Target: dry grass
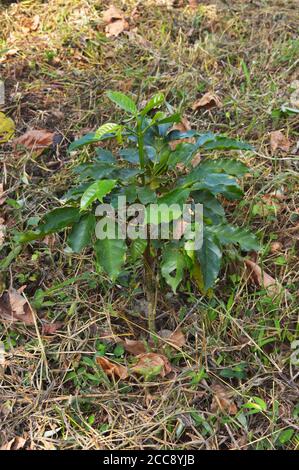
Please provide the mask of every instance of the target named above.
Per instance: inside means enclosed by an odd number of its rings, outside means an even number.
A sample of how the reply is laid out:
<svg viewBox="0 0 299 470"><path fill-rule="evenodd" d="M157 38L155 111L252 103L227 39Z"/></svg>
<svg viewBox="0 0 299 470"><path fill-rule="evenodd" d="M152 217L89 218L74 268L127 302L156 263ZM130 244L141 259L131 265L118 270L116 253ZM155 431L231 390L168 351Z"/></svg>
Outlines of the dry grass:
<svg viewBox="0 0 299 470"><path fill-rule="evenodd" d="M217 4L217 15L210 9L152 7L153 1L139 2L138 15L133 22L131 15L137 1L113 2L126 10L132 30L114 39L106 39L101 16L107 3L93 0L51 0L44 2L26 0L18 4L0 7L0 50L14 50L0 64L0 72L6 87L5 112L15 120L18 135L29 127L60 131L65 138L59 150L35 159L30 154L14 159L9 143L0 150L1 176L11 202L0 207L10 230L0 253L3 260L0 276L1 292L12 282L16 288L26 284L26 294L40 315L51 321L60 320L65 324L56 336L40 337L34 327L0 324L0 334L7 351L5 373L0 374L1 414L0 436L3 444L16 436L25 437L27 448L40 449L293 449L298 447L298 367L290 363L291 343L296 339L298 314L298 156L294 149L299 136L298 117L273 118L270 111L289 101L292 81L298 78L299 42L295 0L202 2L207 5ZM254 144L257 152L247 160L255 172L244 182L247 198L237 207L228 207L231 219L251 226L265 243L261 258L267 270L290 291L273 300L249 285L246 278L230 267L223 271L212 300L200 299L196 290L181 292L177 300L168 293L159 304L159 326L173 330L180 323L188 342L180 351L167 351L173 366L172 374L153 383L135 378L115 384L99 372L97 384L88 375L94 371L84 364L84 357L93 358L96 351L104 344L109 356L125 364L132 361L130 355L115 352L115 335L146 339L146 323L142 318L141 266L129 285L115 286L94 271L90 254L69 257L61 238L34 243L10 260L6 258L14 247L13 232L25 228L29 217L40 215L57 204L57 200L71 182L70 168L86 155L78 155L76 163L66 153L66 142L106 121L119 118L103 94L111 88L130 92L141 101L157 90L164 91L170 103L183 110L194 127L237 136ZM195 114L190 105L205 91L217 92L223 102L223 108ZM270 155L269 132L281 128L293 143L290 154ZM238 415L229 415L215 410L215 384L225 384L229 398L238 408ZM277 214L270 208L261 212L262 195L283 191L283 200L279 200ZM262 399L267 407L252 415L242 407L255 397ZM279 253L270 253L270 242L277 239L283 245ZM81 377L75 382L66 375L75 371ZM32 29L33 15L39 15L38 27ZM240 377L226 377L237 371Z"/></svg>

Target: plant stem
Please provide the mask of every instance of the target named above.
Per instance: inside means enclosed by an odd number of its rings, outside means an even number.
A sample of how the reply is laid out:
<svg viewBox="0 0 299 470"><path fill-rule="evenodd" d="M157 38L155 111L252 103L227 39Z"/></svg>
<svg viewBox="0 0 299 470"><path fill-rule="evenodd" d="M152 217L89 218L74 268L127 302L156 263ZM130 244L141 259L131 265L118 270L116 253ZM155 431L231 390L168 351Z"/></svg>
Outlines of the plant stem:
<svg viewBox="0 0 299 470"><path fill-rule="evenodd" d="M144 143L142 127L142 119L138 118L137 123L137 136L138 150L140 167L143 171L144 170L145 164L145 160ZM144 174L143 176L142 174L142 179L144 185L145 179Z"/></svg>
<svg viewBox="0 0 299 470"><path fill-rule="evenodd" d="M148 305L148 327L150 332L155 332L156 309L157 303L157 291L155 271L155 259L151 253L151 243L148 237L148 242L144 254L144 281L145 291L147 299Z"/></svg>

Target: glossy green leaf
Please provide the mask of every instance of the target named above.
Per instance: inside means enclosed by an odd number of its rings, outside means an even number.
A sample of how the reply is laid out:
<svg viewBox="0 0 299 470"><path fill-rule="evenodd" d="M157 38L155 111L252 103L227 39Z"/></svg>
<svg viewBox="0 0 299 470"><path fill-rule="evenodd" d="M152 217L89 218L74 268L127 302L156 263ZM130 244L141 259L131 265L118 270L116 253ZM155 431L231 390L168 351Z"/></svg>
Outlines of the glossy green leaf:
<svg viewBox="0 0 299 470"><path fill-rule="evenodd" d="M201 271L203 276L204 284L205 289L207 290L212 287L214 283L218 276L220 270L221 264L222 254L219 242L215 236L205 231L204 235L202 248L196 252L198 260L200 264Z"/></svg>
<svg viewBox="0 0 299 470"><path fill-rule="evenodd" d="M137 187L137 192L138 198L142 204L146 205L150 203L156 203L157 199L156 193L150 187L146 186L142 187Z"/></svg>
<svg viewBox="0 0 299 470"><path fill-rule="evenodd" d="M75 150L84 146L99 142L99 141L104 140L104 137L108 138L109 137L114 137L114 133L118 131L121 127L120 125L113 123L106 123L96 130L95 132L87 134L81 138L76 140L69 145L68 150L69 152ZM113 134L110 136L111 132Z"/></svg>
<svg viewBox="0 0 299 470"><path fill-rule="evenodd" d="M134 240L133 239L130 248L130 252L133 260L135 261L136 260L142 256L146 248L147 244L147 240L138 238Z"/></svg>
<svg viewBox="0 0 299 470"><path fill-rule="evenodd" d="M209 228L210 231L214 233L221 244L239 244L242 250L249 251L253 250L258 251L260 247L256 237L251 233L247 230L242 228L233 226L228 224L224 224L222 225L217 225Z"/></svg>
<svg viewBox="0 0 299 470"><path fill-rule="evenodd" d="M101 180L97 181L88 187L82 196L80 206L81 210L85 210L96 200L103 201L103 197L110 193L115 186L117 182L116 180Z"/></svg>
<svg viewBox="0 0 299 470"><path fill-rule="evenodd" d="M199 203L203 205L203 216L208 219L209 219L215 224L219 224L225 222L225 212L222 206L215 196L208 191L204 190L192 192L192 196L195 203Z"/></svg>
<svg viewBox="0 0 299 470"><path fill-rule="evenodd" d="M140 114L144 115L146 114L153 109L158 107L165 102L165 97L163 93L157 93L151 98L142 111L142 113Z"/></svg>
<svg viewBox="0 0 299 470"><path fill-rule="evenodd" d="M137 108L135 102L128 96L120 92L116 91L111 91L111 90L107 92L107 94L108 98L117 105L121 108L125 110L127 112L134 115L137 114Z"/></svg>
<svg viewBox="0 0 299 470"><path fill-rule="evenodd" d="M161 273L167 283L172 289L174 293L175 293L178 286L183 279L184 269L186 267L186 263L184 255L177 249L171 247L167 247L163 253L161 264Z"/></svg>
<svg viewBox="0 0 299 470"><path fill-rule="evenodd" d="M79 221L74 224L72 229L67 239L67 243L71 248L74 252L78 253L84 248L90 244L95 229L96 219L93 214L86 214L79 219Z"/></svg>
<svg viewBox="0 0 299 470"><path fill-rule="evenodd" d="M131 163L135 164L139 162L139 156L138 149L136 148L124 148L126 149L122 149L118 152L122 159L123 159Z"/></svg>
<svg viewBox="0 0 299 470"><path fill-rule="evenodd" d="M97 240L94 246L96 257L97 263L100 265L113 281L117 278L121 271L122 266L124 262L127 248L125 241L126 240L110 239L107 238L102 240Z"/></svg>
<svg viewBox="0 0 299 470"><path fill-rule="evenodd" d="M253 150L253 147L249 144L245 142L236 140L235 139L231 139L224 136L216 136L214 140L206 142L203 146L206 149L214 150L215 149L222 150L220 149L227 150Z"/></svg>
<svg viewBox="0 0 299 470"><path fill-rule="evenodd" d="M214 173L218 173L222 172L227 174L233 176L241 177L248 173L249 171L248 167L242 162L238 160L232 159L221 158L213 160L206 160L201 163L194 171L195 175L197 169L198 173L197 174L199 178L208 174Z"/></svg>
<svg viewBox="0 0 299 470"><path fill-rule="evenodd" d="M85 163L78 166L74 168L73 172L79 176L81 180L88 179L97 180L111 176L117 167L111 163L103 162L95 162L93 163Z"/></svg>
<svg viewBox="0 0 299 470"><path fill-rule="evenodd" d="M200 180L200 182L196 183L191 186L191 191L202 190L207 190L215 195L220 194L224 195L227 199L232 200L239 199L243 196L243 192L235 178L223 173L215 174L217 173L211 174L206 176ZM188 176L185 181L188 180Z"/></svg>
<svg viewBox="0 0 299 470"><path fill-rule="evenodd" d="M79 209L74 207L64 207L55 209L47 214L46 214L41 223L37 228L41 233L45 234L57 232L73 224L79 220L80 214Z"/></svg>

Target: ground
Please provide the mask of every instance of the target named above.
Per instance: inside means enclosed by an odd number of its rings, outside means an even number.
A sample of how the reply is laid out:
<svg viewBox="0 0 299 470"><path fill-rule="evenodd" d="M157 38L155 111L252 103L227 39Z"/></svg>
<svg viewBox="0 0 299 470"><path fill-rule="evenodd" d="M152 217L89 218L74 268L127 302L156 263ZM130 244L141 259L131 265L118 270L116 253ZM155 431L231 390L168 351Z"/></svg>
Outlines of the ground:
<svg viewBox="0 0 299 470"><path fill-rule="evenodd" d="M299 265L298 256L298 155L296 146L299 130L298 114L274 113L284 105L290 105L293 81L298 79L299 25L296 0L235 0L199 2L198 9L187 7L188 2L115 0L114 4L125 12L129 28L117 37L106 38L102 14L110 2L98 0L26 0L15 4L6 1L0 8L0 75L5 84L5 102L1 110L15 121L17 136L32 128L59 132L64 137L59 147L38 157L27 154L16 155L9 142L0 148L1 181L4 185L6 200L0 208L7 231L1 250L0 295L11 285L17 289L26 285L24 292L37 313L36 326L0 322L0 339L5 348L5 363L0 373L1 405L0 443L4 446L16 437L22 438L21 447L39 449L298 449L298 366L291 359L291 346L297 338ZM180 291L176 299L167 288L159 300L158 327L173 331L179 324L187 343L177 348L161 345L172 366L171 374L151 380L145 380L133 374L129 379L117 381L105 376L92 362L96 352L106 351L108 358L125 365L133 361L132 356L117 345L117 337L136 339L147 338L140 267L134 283L113 286L106 277L95 272L89 252L73 256L66 251L63 236L33 243L20 250L13 240L14 232L25 228L48 209L58 206L60 197L72 182L71 169L83 156L66 153L68 142L108 121L114 121L122 116L104 95L107 88L127 92L141 101L162 90L171 104L181 110L194 128L219 132L254 144L255 152L238 153L253 171L243 181L246 197L239 205L227 205L230 220L251 227L264 246L256 261L284 287L277 297L248 281L239 259L224 266L212 298L201 297L194 286ZM223 106L194 112L191 105L206 92L216 93ZM280 129L291 144L288 152L270 150L270 133ZM42 319L62 322L61 328L53 335L41 334Z"/></svg>

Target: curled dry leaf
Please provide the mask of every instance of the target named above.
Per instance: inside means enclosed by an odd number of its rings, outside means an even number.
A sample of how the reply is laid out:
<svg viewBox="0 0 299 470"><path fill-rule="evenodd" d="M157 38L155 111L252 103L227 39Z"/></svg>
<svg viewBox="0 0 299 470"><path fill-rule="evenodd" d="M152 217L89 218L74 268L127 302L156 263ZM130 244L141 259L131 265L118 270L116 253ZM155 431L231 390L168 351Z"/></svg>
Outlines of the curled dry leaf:
<svg viewBox="0 0 299 470"><path fill-rule="evenodd" d="M24 296L20 293L21 289L17 290L11 287L8 291L4 292L0 298L0 320L10 322L15 322L20 321L27 325L31 325L34 324L34 320L31 308Z"/></svg>
<svg viewBox="0 0 299 470"><path fill-rule="evenodd" d="M58 322L50 323L43 323L42 326L42 335L51 335L55 334L57 330L61 329L62 325L63 327L63 322L57 321Z"/></svg>
<svg viewBox="0 0 299 470"><path fill-rule="evenodd" d="M146 376L157 375L164 377L172 371L171 365L168 360L164 355L156 353L144 353L146 354L141 354L137 356L138 362L130 369L134 372L140 375Z"/></svg>
<svg viewBox="0 0 299 470"><path fill-rule="evenodd" d="M14 139L13 143L14 149L24 148L33 152L38 155L41 155L43 151L53 145L54 141L55 133L42 129L40 130L29 130L24 134L18 138Z"/></svg>
<svg viewBox="0 0 299 470"><path fill-rule="evenodd" d="M121 343L125 349L127 351L137 356L141 354L146 353L146 348L144 342L140 340L132 340L125 338L125 340L123 341L121 341Z"/></svg>
<svg viewBox="0 0 299 470"><path fill-rule="evenodd" d="M123 12L119 9L113 5L110 5L108 9L104 11L103 12L102 17L104 22L106 23L110 23L117 20L125 18L124 17L124 12Z"/></svg>
<svg viewBox="0 0 299 470"><path fill-rule="evenodd" d="M24 438L17 436L1 446L0 450L18 450L22 448L24 448L26 441Z"/></svg>
<svg viewBox="0 0 299 470"><path fill-rule="evenodd" d="M221 108L222 107L222 103L219 97L211 92L206 92L201 98L194 102L192 106L193 111L197 111L201 109L209 109L215 107Z"/></svg>
<svg viewBox="0 0 299 470"><path fill-rule="evenodd" d="M274 296L280 293L282 289L282 287L279 282L274 279L273 277L266 273L259 267L257 263L256 263L251 260L245 259L244 261L250 279L254 284L258 286L266 289L269 294Z"/></svg>
<svg viewBox="0 0 299 470"><path fill-rule="evenodd" d="M97 364L100 365L100 366L107 375L115 377L122 379L124 379L128 377L128 371L126 367L122 365L114 363L113 363L106 358L104 357L97 357L96 360Z"/></svg>
<svg viewBox="0 0 299 470"><path fill-rule="evenodd" d="M169 330L165 329L158 331L158 335L165 340L169 344L173 345L175 347L179 348L183 347L186 343L186 340L184 335L181 329L179 328L172 332Z"/></svg>
<svg viewBox="0 0 299 470"><path fill-rule="evenodd" d="M191 130L191 126L187 118L183 117L180 122L172 126L171 130L177 130L181 132L185 132ZM184 139L174 140L169 142L169 144L172 150L174 150L177 146L178 144L183 142L194 143L196 139L192 138L186 138Z"/></svg>
<svg viewBox="0 0 299 470"><path fill-rule="evenodd" d="M112 4L108 9L103 12L103 20L106 24L105 31L107 37L116 37L124 31L129 29L129 25L125 18L124 12L117 8Z"/></svg>
<svg viewBox="0 0 299 470"><path fill-rule="evenodd" d="M278 149L279 149L285 152L288 152L291 144L288 138L280 131L274 131L270 133L270 144L272 155Z"/></svg>
<svg viewBox="0 0 299 470"><path fill-rule="evenodd" d="M222 385L217 384L212 387L214 394L211 406L211 412L216 413L219 411L232 415L235 415L238 411L237 407L231 397L231 391L227 388Z"/></svg>
<svg viewBox="0 0 299 470"><path fill-rule="evenodd" d="M282 250L283 246L281 242L272 242L270 246L270 252L273 254L280 252Z"/></svg>

